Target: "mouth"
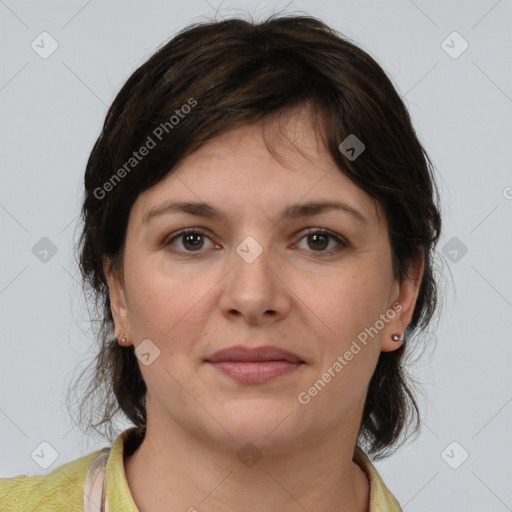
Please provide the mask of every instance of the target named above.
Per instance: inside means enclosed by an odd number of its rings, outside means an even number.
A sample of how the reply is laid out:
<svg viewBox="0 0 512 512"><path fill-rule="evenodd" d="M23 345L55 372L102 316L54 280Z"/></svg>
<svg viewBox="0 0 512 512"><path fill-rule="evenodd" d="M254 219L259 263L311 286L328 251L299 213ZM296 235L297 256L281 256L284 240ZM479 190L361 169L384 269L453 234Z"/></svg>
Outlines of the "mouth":
<svg viewBox="0 0 512 512"><path fill-rule="evenodd" d="M289 351L270 345L252 348L247 346L237 345L219 351L210 356L205 359L206 362L259 362L282 361L293 363L305 363L300 357Z"/></svg>
<svg viewBox="0 0 512 512"><path fill-rule="evenodd" d="M205 362L235 380L242 383L249 383L253 384L266 382L277 377L289 374L297 370L306 363L298 356L288 351L270 345L254 348L238 345L219 351L205 359Z"/></svg>

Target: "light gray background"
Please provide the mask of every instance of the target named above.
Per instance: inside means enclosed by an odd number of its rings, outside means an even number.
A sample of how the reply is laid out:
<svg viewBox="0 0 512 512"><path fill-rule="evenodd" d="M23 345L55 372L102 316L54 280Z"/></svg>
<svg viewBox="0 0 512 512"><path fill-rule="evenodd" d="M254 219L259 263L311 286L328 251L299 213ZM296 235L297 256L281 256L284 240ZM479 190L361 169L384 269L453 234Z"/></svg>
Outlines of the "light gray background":
<svg viewBox="0 0 512 512"><path fill-rule="evenodd" d="M93 355L93 344L72 255L85 164L112 100L131 73L162 43L187 24L218 13L218 18L250 12L260 19L273 11L302 11L317 16L354 40L383 66L406 101L419 137L437 168L443 200L445 231L439 249L450 243L443 255L447 266L444 308L437 332L437 346L422 357L412 368L428 399L418 397L424 421L422 435L388 459L374 464L406 511L512 511L512 376L512 337L510 323L512 316L512 172L510 159L512 112L512 1L337 1L321 0L222 2L216 0L166 1L32 1L0 0L1 67L0 72L0 160L0 232L1 236L0 295L1 384L0 403L0 476L43 473L107 444L97 439L87 439L71 422L63 398L70 381ZM30 455L45 440L59 453L57 461L43 471ZM45 60L30 45L45 30L58 42L58 49ZM31 250L42 237L49 237L58 251L44 263ZM449 43L453 53L462 48L461 41L447 37L456 30L470 46L455 59L444 50ZM465 450L470 456L455 470L451 466L461 462Z"/></svg>

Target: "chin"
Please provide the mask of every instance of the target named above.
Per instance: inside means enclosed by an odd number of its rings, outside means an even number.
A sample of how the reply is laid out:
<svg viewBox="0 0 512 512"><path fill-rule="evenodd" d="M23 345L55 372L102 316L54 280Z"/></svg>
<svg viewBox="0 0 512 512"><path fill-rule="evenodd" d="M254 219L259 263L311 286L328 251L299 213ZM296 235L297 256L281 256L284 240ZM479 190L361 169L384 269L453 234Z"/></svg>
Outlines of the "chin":
<svg viewBox="0 0 512 512"><path fill-rule="evenodd" d="M224 406L217 417L222 418L221 423L233 437L231 438L226 432L227 441L238 445L250 442L262 449L288 444L300 436L301 422L296 413L299 409L296 405L277 401L273 399L255 399L239 400L232 405L225 401Z"/></svg>

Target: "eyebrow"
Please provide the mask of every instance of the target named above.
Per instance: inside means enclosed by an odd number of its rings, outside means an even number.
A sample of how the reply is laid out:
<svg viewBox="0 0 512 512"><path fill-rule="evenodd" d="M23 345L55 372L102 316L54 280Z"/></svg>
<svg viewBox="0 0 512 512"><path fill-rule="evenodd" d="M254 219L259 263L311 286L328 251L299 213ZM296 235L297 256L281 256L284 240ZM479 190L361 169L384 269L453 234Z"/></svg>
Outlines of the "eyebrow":
<svg viewBox="0 0 512 512"><path fill-rule="evenodd" d="M204 218L218 219L225 222L227 218L227 213L217 209L205 202L169 201L156 206L145 213L143 217L142 223L146 223L157 216L175 212L180 212ZM357 220L362 223L367 224L367 219L357 210L344 202L338 201L312 201L308 202L292 205L285 208L281 213L281 219L295 219L318 215L331 210L338 210L350 214Z"/></svg>

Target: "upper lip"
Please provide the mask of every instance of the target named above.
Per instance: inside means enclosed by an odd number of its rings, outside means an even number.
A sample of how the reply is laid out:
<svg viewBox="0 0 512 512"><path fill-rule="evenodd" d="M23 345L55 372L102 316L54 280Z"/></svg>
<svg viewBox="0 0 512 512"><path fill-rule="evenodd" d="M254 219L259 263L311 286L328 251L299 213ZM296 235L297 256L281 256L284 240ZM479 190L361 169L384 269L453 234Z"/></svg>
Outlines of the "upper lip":
<svg viewBox="0 0 512 512"><path fill-rule="evenodd" d="M206 358L206 362L231 362L229 361L244 362L285 361L296 363L300 363L305 362L296 355L286 350L270 345L252 348L247 346L237 345L216 352L212 355Z"/></svg>

